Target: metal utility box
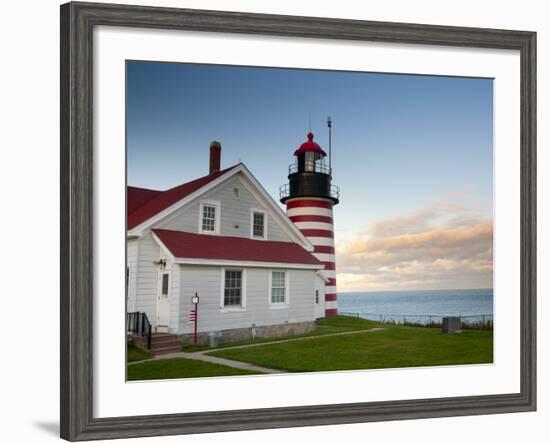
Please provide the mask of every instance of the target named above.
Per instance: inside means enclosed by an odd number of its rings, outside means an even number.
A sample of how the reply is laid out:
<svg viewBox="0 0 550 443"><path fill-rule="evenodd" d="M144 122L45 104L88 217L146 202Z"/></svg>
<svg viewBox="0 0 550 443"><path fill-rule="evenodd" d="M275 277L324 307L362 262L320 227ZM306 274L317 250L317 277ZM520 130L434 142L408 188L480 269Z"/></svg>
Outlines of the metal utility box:
<svg viewBox="0 0 550 443"><path fill-rule="evenodd" d="M443 317L442 326L442 332L445 333L454 333L461 332L461 322L459 317Z"/></svg>
<svg viewBox="0 0 550 443"><path fill-rule="evenodd" d="M214 348L218 347L221 337L222 339L223 333L220 331L213 331L208 333L208 337L209 347Z"/></svg>

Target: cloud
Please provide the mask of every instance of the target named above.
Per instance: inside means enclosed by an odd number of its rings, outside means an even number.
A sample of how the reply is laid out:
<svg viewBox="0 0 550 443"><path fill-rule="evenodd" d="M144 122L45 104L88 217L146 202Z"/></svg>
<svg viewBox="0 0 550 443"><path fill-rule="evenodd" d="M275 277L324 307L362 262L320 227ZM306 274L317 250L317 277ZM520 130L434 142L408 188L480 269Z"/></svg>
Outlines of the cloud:
<svg viewBox="0 0 550 443"><path fill-rule="evenodd" d="M492 287L493 261L493 220L480 216L480 208L453 201L464 196L455 194L445 199L428 205L410 213L372 223L367 230L346 241L339 243L337 250L337 278L339 291L350 291L396 289L461 288Z"/></svg>
<svg viewBox="0 0 550 443"><path fill-rule="evenodd" d="M475 221L478 216L481 207L471 205L461 202L471 194L471 190L466 190L461 192L450 193L446 195L440 200L422 207L415 211L389 219L382 219L370 225L368 231L369 235L375 237L385 237L402 234L409 234L422 232L430 228L435 224L440 223L446 223L450 226L455 225L458 227L467 222Z"/></svg>

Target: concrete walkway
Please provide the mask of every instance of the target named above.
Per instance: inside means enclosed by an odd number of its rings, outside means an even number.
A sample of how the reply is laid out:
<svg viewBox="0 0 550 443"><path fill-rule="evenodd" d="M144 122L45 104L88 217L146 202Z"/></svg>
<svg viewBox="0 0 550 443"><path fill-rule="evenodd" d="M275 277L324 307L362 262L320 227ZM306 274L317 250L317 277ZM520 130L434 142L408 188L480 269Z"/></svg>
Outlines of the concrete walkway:
<svg viewBox="0 0 550 443"><path fill-rule="evenodd" d="M204 352L177 352L175 353L170 353L158 355L151 359L137 361L126 363L129 365L127 366L145 363L158 360L182 358L207 362L232 367L234 368L248 370L266 374L282 373L286 371L277 370L254 365L244 362L206 355Z"/></svg>
<svg viewBox="0 0 550 443"><path fill-rule="evenodd" d="M184 358L192 360L196 360L233 367L234 368L248 370L268 374L282 373L283 371L273 369L254 365L249 363L238 361L207 355L202 352L176 352L178 353L164 354L155 357L155 360L179 358Z"/></svg>
<svg viewBox="0 0 550 443"><path fill-rule="evenodd" d="M383 330L386 328L370 328L372 329L342 332L302 337L291 338L261 343L254 343L245 345L231 346L195 352L180 352L157 355L153 359L137 361L128 363L128 365L133 365L155 360L181 358L196 360L223 365L235 368L253 371L266 374L284 373L285 371L253 365L249 363L208 355L207 354L221 350L226 350L248 348L262 346L266 346L289 342L304 340L310 340L319 338L373 332Z"/></svg>

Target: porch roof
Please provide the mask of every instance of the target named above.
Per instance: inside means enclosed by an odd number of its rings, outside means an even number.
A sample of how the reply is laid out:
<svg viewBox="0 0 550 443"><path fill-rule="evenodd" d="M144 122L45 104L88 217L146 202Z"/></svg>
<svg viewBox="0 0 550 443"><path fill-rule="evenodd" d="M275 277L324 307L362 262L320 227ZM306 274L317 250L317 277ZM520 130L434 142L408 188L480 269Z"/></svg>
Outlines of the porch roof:
<svg viewBox="0 0 550 443"><path fill-rule="evenodd" d="M176 259L190 259L213 260L219 261L223 260L245 262L258 262L307 265L317 265L322 270L323 264L297 243L265 240L256 240L247 238L189 233L187 232L155 229L152 231Z"/></svg>

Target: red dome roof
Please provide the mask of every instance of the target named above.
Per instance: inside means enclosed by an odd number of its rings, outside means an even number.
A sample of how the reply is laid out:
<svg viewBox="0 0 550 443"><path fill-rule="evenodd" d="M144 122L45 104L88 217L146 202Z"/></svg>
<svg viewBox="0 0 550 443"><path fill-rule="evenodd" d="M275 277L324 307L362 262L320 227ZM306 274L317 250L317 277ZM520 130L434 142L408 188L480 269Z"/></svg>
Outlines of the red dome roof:
<svg viewBox="0 0 550 443"><path fill-rule="evenodd" d="M302 153L308 152L312 152L322 154L320 155L325 156L327 155L324 150L320 147L320 145L314 142L313 139L313 135L311 132L307 134L308 141L304 142L294 153L296 156Z"/></svg>

